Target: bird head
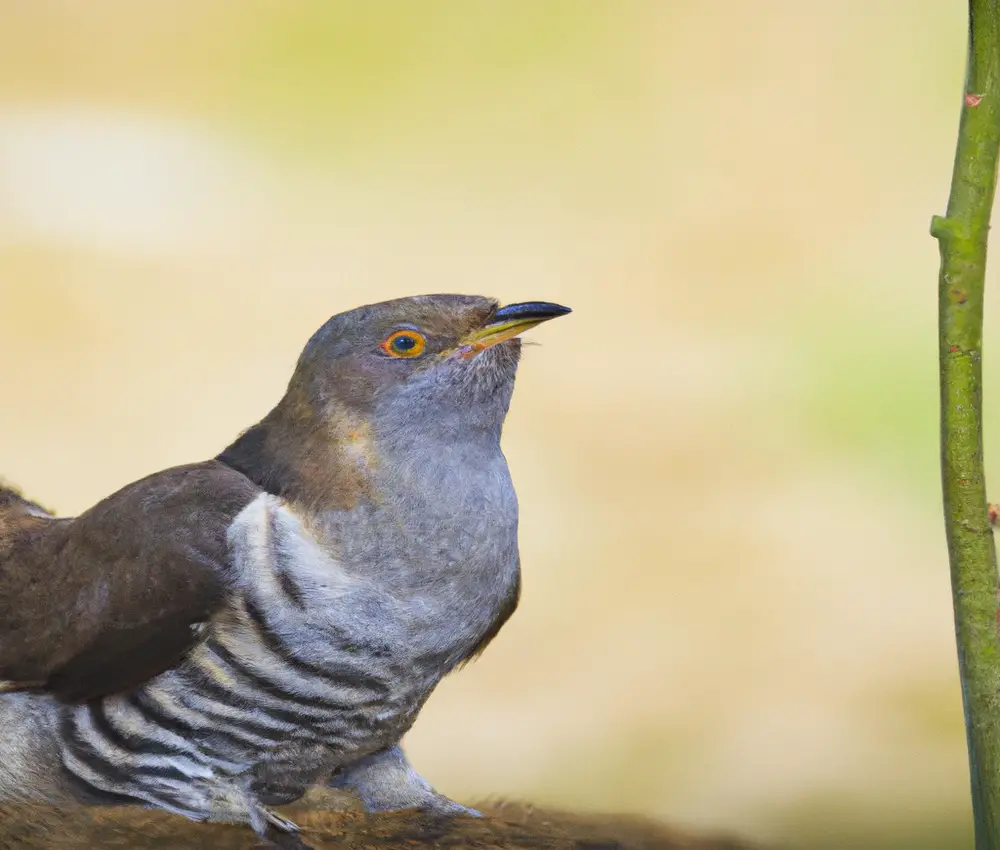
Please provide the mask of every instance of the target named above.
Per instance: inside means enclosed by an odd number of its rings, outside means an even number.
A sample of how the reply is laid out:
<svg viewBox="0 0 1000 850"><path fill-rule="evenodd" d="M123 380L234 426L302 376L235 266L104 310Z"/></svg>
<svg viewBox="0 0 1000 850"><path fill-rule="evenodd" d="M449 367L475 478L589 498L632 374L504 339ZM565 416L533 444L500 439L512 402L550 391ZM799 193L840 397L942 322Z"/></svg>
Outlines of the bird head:
<svg viewBox="0 0 1000 850"><path fill-rule="evenodd" d="M343 410L392 428L433 417L443 426L467 427L501 423L508 406L520 354L520 334L543 322L570 312L569 308L546 302L528 302L501 306L492 298L458 295L429 295L398 299L365 306L333 316L310 339L300 357L291 386L306 395L314 409Z"/></svg>
<svg viewBox="0 0 1000 850"><path fill-rule="evenodd" d="M498 441L511 396L520 353L520 333L571 310L545 301L501 305L491 298L457 295L426 295L369 305L333 316L312 336L301 354L284 397L262 421L249 429L217 457L269 492L312 506L351 508L368 490L370 469L397 467L402 461L473 440Z"/></svg>

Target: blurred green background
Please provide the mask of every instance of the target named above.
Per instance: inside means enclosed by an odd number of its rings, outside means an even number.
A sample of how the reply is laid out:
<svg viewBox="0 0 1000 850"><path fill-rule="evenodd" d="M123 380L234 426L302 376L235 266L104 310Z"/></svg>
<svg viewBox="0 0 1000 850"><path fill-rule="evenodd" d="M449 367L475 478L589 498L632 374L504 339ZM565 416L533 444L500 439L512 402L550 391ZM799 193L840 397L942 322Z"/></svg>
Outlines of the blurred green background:
<svg viewBox="0 0 1000 850"><path fill-rule="evenodd" d="M569 303L575 315L532 334L541 346L527 349L504 442L522 502L523 606L480 662L442 685L407 740L416 765L442 790L461 798L516 797L579 808L647 813L688 827L722 829L805 848L951 848L971 844L965 751L938 489L936 353L936 249L927 224L946 204L964 69L965 4L943 0L841 0L837 3L718 0L465 0L290 2L0 0L0 471L66 514L157 468L210 456L276 402L303 342L328 315L367 301L449 290ZM992 331L999 322L997 263L989 270L986 357L988 446L994 446L1000 396ZM988 452L990 479L1000 481L1000 451Z"/></svg>

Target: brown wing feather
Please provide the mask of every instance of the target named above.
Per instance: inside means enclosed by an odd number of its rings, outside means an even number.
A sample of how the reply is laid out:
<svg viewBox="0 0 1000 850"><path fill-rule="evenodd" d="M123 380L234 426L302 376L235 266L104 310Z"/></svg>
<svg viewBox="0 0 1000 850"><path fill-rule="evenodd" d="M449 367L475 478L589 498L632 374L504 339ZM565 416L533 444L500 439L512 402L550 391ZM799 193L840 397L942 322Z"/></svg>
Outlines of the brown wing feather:
<svg viewBox="0 0 1000 850"><path fill-rule="evenodd" d="M68 700L83 700L133 687L176 664L198 642L197 625L208 619L224 601L231 569L225 536L233 518L261 492L245 477L216 461L169 469L132 483L74 519L45 518L33 513L17 521L0 510L0 590L0 678L14 687L41 688Z"/></svg>

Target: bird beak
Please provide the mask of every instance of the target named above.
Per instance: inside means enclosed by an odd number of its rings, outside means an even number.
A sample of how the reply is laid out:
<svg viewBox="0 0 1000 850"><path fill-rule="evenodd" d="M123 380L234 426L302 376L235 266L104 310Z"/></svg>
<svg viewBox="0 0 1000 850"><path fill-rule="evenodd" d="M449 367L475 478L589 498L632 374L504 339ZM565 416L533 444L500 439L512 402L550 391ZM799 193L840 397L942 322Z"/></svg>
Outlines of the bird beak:
<svg viewBox="0 0 1000 850"><path fill-rule="evenodd" d="M486 325L468 335L461 343L461 349L466 356L471 356L501 342L508 340L541 323L572 312L570 308L553 303L543 302L526 302L507 305L496 310Z"/></svg>

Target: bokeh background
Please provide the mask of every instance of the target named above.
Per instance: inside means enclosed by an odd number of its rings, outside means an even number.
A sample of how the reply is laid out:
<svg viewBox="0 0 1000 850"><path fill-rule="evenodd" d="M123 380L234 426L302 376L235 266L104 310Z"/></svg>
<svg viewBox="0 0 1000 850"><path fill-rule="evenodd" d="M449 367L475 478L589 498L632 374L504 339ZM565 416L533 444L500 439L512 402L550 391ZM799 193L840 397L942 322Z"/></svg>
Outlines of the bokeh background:
<svg viewBox="0 0 1000 850"><path fill-rule="evenodd" d="M277 401L304 339L331 314L362 303L422 292L455 291L569 303L575 315L532 333L504 440L522 502L523 606L480 662L442 685L407 741L416 765L442 790L465 800L497 795L592 810L641 812L694 828L722 829L802 848L951 848L971 843L966 765L938 487L936 356L936 247L926 229L947 198L964 67L965 4L947 0L758 0L422 0L418 2L0 0L0 471L36 498L70 514L151 470L212 455ZM997 264L990 268L986 364L990 477L1000 481L1000 384L991 342L999 321Z"/></svg>

